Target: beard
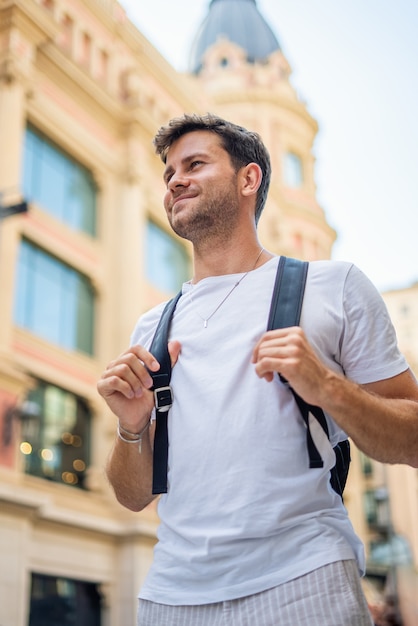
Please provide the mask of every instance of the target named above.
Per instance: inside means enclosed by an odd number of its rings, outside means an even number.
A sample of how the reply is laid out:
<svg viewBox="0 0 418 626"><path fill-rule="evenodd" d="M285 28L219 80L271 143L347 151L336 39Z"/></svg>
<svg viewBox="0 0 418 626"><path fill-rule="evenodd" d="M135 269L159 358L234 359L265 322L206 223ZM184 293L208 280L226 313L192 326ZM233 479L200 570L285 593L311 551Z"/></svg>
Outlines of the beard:
<svg viewBox="0 0 418 626"><path fill-rule="evenodd" d="M212 189L186 201L191 204L194 202L193 206L186 207L177 214L169 213L169 220L171 227L177 235L198 245L213 240L219 243L228 239L238 220L239 214L239 206L235 178L219 190Z"/></svg>

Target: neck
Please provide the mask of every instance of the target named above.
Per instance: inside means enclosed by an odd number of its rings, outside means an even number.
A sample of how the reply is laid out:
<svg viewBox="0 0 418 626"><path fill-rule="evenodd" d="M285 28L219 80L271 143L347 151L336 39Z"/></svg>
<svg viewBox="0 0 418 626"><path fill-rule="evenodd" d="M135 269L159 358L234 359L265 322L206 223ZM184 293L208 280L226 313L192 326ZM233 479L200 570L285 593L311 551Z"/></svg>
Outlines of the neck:
<svg viewBox="0 0 418 626"><path fill-rule="evenodd" d="M207 277L243 273L251 271L262 265L268 260L274 256L263 248L257 240L250 244L244 245L224 246L220 249L212 249L204 254L195 249L194 254L194 275L192 281L194 284Z"/></svg>

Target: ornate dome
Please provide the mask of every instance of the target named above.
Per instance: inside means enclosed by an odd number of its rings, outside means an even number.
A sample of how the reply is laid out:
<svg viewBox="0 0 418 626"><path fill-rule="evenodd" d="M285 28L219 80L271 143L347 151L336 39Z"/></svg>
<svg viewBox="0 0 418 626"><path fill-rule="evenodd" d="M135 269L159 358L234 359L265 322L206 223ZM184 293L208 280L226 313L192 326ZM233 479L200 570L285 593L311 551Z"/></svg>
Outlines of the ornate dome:
<svg viewBox="0 0 418 626"><path fill-rule="evenodd" d="M278 41L270 27L260 13L256 4L256 0L211 0L208 14L198 30L191 49L189 68L192 73L198 74L202 67L203 58L207 49L217 41L221 36L245 49L248 63L262 62L273 52L280 49Z"/></svg>

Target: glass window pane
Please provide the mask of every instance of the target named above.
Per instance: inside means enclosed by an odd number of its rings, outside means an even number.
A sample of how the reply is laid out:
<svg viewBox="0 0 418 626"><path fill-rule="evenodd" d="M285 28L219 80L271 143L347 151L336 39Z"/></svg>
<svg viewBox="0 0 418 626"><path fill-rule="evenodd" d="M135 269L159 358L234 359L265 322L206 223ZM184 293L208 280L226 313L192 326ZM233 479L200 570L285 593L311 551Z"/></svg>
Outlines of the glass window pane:
<svg viewBox="0 0 418 626"><path fill-rule="evenodd" d="M303 180L303 173L302 162L301 158L297 155L293 153L286 153L284 160L284 180L286 184L291 187L297 188L302 186Z"/></svg>
<svg viewBox="0 0 418 626"><path fill-rule="evenodd" d="M42 477L57 482L62 482L71 486L84 487L86 471L90 461L90 438L91 416L84 401L66 390L38 380L37 388L30 390L23 406L30 406L30 414L22 420L21 436L22 440L20 448L26 473Z"/></svg>
<svg viewBox="0 0 418 626"><path fill-rule="evenodd" d="M41 159L39 177L39 195L37 199L40 205L44 207L52 214L59 219L65 222L65 189L67 174L67 170L64 157L55 150L48 144L45 141L42 146Z"/></svg>
<svg viewBox="0 0 418 626"><path fill-rule="evenodd" d="M28 127L25 134L22 185L27 201L35 201L45 210L75 229L94 235L96 231L96 187L92 176L90 172L32 127Z"/></svg>
<svg viewBox="0 0 418 626"><path fill-rule="evenodd" d="M20 248L16 289L14 318L17 324L44 338L69 350L79 350L93 355L94 313L94 291L88 279L80 273L28 242L23 240Z"/></svg>
<svg viewBox="0 0 418 626"><path fill-rule="evenodd" d="M149 221L147 227L146 256L146 272L148 280L156 287L162 291L169 292L175 292L180 288L182 283L189 279L189 258L183 245L151 221Z"/></svg>
<svg viewBox="0 0 418 626"><path fill-rule="evenodd" d="M37 166L40 162L38 157L40 145L40 141L36 135L27 132L25 137L24 154L24 162L22 174L22 186L24 194L26 198L37 195L39 193L37 183Z"/></svg>
<svg viewBox="0 0 418 626"><path fill-rule="evenodd" d="M101 595L97 583L55 577L42 574L32 573L29 626L101 626Z"/></svg>
<svg viewBox="0 0 418 626"><path fill-rule="evenodd" d="M44 254L37 254L32 254L33 260L29 269L32 283L32 298L27 303L30 317L28 321L31 329L39 335L46 338L55 343L59 343L60 311L60 295L56 288L57 283L59 283L60 271L59 266L51 256Z"/></svg>
<svg viewBox="0 0 418 626"><path fill-rule="evenodd" d="M71 169L71 174L67 178L66 198L68 223L77 229L91 233L95 233L95 191L93 181L87 176L85 171L74 165Z"/></svg>

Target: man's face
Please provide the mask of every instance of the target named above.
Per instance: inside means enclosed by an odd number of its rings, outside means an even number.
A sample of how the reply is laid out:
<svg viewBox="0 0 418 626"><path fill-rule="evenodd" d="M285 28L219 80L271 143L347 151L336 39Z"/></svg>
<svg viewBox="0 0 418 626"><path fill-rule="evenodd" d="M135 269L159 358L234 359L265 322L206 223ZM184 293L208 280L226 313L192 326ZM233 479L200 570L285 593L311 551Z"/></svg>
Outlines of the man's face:
<svg viewBox="0 0 418 626"><path fill-rule="evenodd" d="M236 223L239 213L239 199L237 187L237 175L231 163L229 155L222 146L219 137L210 131L194 131L184 135L174 142L168 152L164 177L167 189L164 199L164 205L170 225L178 235L195 243L214 237L226 237Z"/></svg>

